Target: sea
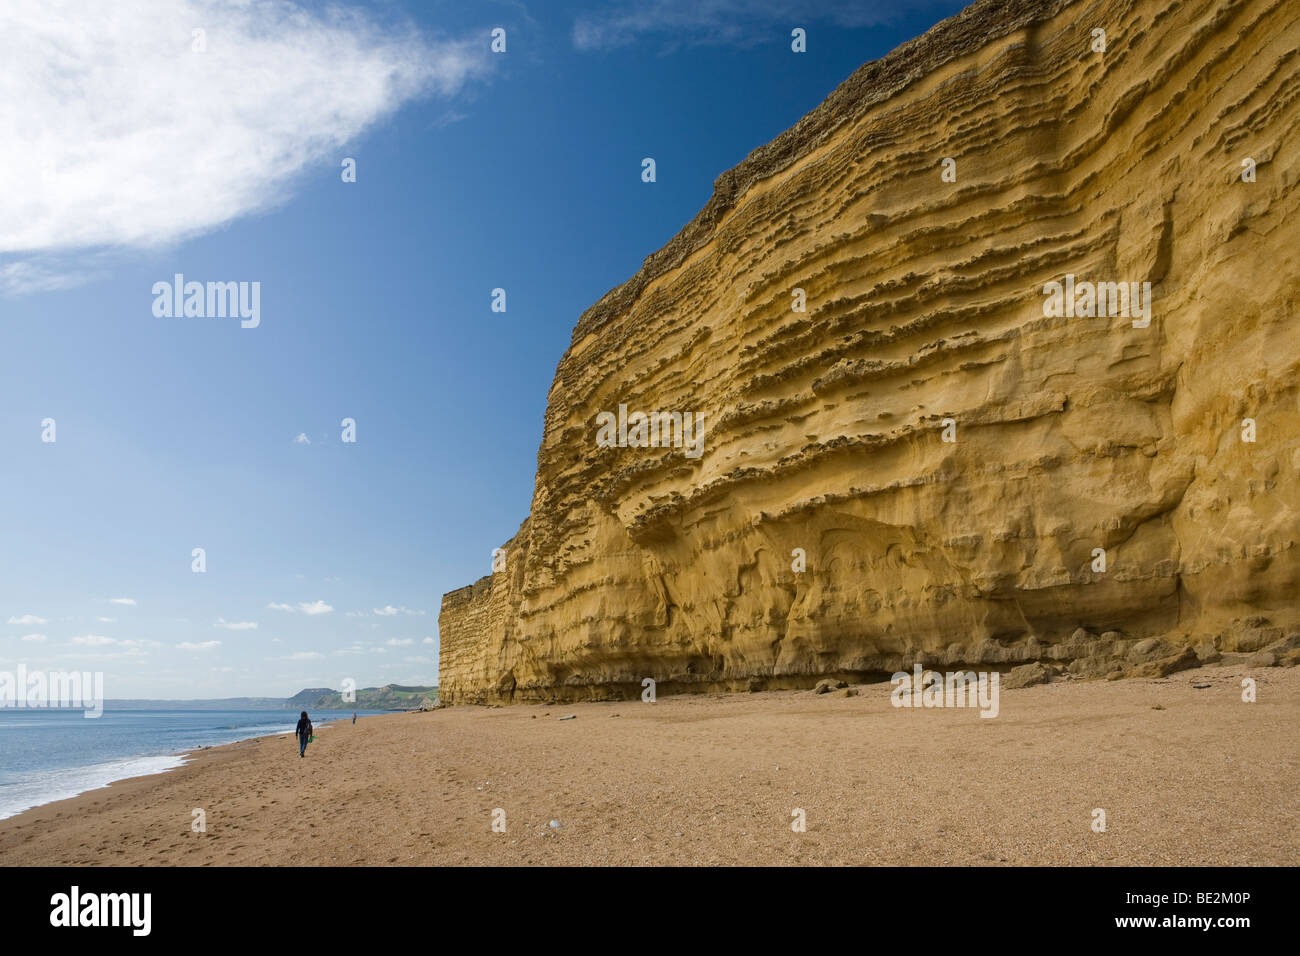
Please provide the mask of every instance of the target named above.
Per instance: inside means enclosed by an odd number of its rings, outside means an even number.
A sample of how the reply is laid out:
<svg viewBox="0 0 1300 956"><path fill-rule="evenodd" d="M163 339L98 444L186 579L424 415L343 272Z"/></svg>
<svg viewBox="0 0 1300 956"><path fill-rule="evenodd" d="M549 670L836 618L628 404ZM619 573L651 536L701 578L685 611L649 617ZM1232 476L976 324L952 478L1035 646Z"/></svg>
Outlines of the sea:
<svg viewBox="0 0 1300 956"><path fill-rule="evenodd" d="M299 715L299 710L254 710L114 709L108 701L100 717L88 720L80 709L0 708L0 820L34 807L78 795L125 778L165 772L184 764L186 752L270 734L293 734ZM351 721L352 711L309 711L315 728L339 720ZM358 710L358 717L387 712Z"/></svg>

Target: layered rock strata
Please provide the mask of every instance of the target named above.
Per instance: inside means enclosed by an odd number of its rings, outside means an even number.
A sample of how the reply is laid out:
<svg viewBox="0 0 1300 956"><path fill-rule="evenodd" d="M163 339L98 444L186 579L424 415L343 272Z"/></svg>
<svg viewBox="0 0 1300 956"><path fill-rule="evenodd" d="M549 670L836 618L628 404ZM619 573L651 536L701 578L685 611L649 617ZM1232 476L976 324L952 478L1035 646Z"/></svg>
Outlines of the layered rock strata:
<svg viewBox="0 0 1300 956"><path fill-rule="evenodd" d="M968 666L1055 661L1086 677L1186 666L1189 653L1282 648L1297 616L1300 384L1300 198L1300 5L1284 0L985 0L856 72L816 110L717 180L712 200L680 234L580 317L548 397L531 514L505 548L503 569L442 600L440 694L445 704L637 696L647 676L659 691L809 686L824 677L871 679L914 664ZM638 447L637 411L702 415L699 456L682 447ZM1116 298L1121 282L1138 297L1099 312L1081 290L1092 285Z"/></svg>

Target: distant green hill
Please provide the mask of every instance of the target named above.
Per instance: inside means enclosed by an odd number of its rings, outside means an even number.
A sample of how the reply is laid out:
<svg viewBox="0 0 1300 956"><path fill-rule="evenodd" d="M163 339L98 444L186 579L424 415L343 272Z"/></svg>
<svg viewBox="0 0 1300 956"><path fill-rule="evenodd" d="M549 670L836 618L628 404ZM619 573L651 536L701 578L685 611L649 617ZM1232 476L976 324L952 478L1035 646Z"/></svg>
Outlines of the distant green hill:
<svg viewBox="0 0 1300 956"><path fill-rule="evenodd" d="M326 689L322 690L312 689L303 691L291 698L292 706L301 709L329 710L333 709L356 710L408 710L433 707L438 702L438 688L434 686L415 686L387 685L382 687L358 689L355 693L356 701L344 702L341 692Z"/></svg>
<svg viewBox="0 0 1300 956"><path fill-rule="evenodd" d="M314 688L302 690L284 702L283 706L290 709L305 709L322 706L317 702L329 695L336 693L329 688Z"/></svg>
<svg viewBox="0 0 1300 956"><path fill-rule="evenodd" d="M430 708L438 702L438 686L416 686L388 685L383 687L356 690L356 701L344 702L341 692L326 688L314 688L304 689L288 699L259 698L234 698L199 700L168 700L110 699L104 703L114 709L126 709L239 710L243 709L330 710L413 710L421 707Z"/></svg>

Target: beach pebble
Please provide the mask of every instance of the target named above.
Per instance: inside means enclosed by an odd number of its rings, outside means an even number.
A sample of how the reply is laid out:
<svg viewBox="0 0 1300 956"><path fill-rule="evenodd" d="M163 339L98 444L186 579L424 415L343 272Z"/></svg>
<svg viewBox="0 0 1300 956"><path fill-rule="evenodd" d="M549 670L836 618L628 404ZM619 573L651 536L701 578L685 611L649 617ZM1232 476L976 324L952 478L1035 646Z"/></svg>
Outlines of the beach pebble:
<svg viewBox="0 0 1300 956"><path fill-rule="evenodd" d="M553 819L549 821L548 826L553 829L557 829L561 827L560 821Z"/></svg>
<svg viewBox="0 0 1300 956"><path fill-rule="evenodd" d="M563 721L566 720L576 719L576 714L571 714L569 715L562 716L556 719Z"/></svg>

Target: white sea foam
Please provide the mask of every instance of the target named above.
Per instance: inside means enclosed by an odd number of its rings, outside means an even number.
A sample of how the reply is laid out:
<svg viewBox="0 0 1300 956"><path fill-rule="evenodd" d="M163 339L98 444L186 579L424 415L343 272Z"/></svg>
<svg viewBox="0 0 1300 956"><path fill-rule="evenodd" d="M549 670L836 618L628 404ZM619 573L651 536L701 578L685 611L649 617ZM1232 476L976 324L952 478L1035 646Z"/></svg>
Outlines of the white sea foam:
<svg viewBox="0 0 1300 956"><path fill-rule="evenodd" d="M113 782L132 777L161 773L183 765L186 759L186 755L159 755L116 760L90 766L43 771L29 779L17 781L0 788L0 819L8 818L33 807L76 796L87 791L105 787Z"/></svg>

